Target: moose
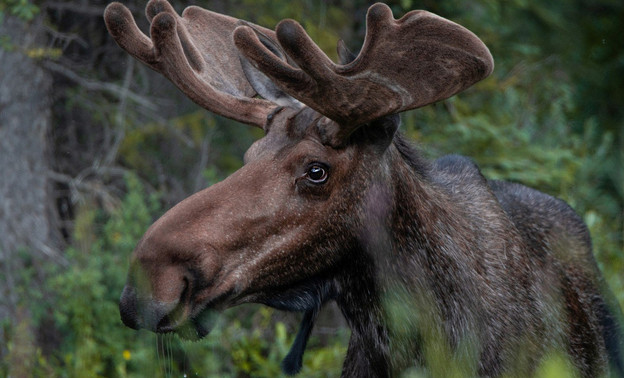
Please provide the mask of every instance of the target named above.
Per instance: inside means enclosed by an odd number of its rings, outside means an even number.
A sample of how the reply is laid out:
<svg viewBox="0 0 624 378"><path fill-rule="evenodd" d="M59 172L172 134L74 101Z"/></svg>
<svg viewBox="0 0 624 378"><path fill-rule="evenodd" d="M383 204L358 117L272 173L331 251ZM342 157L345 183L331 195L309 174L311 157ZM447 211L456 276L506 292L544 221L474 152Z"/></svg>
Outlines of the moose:
<svg viewBox="0 0 624 378"><path fill-rule="evenodd" d="M352 330L342 372L344 377L395 376L413 366L429 367L432 355L445 352L450 365L460 366L465 376L533 375L543 358L562 352L582 377L624 373L618 306L611 300L593 256L588 228L565 202L516 183L486 180L472 160L455 154L430 161L399 132L400 113L446 99L487 77L494 68L493 57L480 39L464 27L426 11L412 11L397 20L388 6L379 2L368 9L365 40L358 55L351 53L344 42L338 41L339 64L330 59L295 20L283 20L273 30L191 5L180 16L166 0L150 0L145 11L151 25L149 37L140 31L130 11L119 2L108 5L104 18L110 34L125 51L166 77L195 102L213 113L263 129L266 135L252 144L244 156L244 166L226 179L195 194L170 209L147 230L131 256L129 274L119 304L122 322L128 327L198 339L209 333L216 313L236 305L253 302L303 314L300 329L282 367L287 375L299 372L305 347L322 305L333 300Z"/></svg>

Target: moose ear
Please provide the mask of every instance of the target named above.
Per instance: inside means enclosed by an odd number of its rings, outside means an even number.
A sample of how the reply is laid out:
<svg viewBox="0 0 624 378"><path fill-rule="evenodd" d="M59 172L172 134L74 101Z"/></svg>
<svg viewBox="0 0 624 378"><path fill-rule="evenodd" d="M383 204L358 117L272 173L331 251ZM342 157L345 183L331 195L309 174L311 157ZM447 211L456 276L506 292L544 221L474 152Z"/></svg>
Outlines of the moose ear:
<svg viewBox="0 0 624 378"><path fill-rule="evenodd" d="M363 138L365 143L373 146L381 152L386 150L387 147L391 144L394 137L400 126L401 121L399 113L381 117L366 124L357 129L352 136L352 138Z"/></svg>
<svg viewBox="0 0 624 378"><path fill-rule="evenodd" d="M380 152L385 151L392 142L395 135L399 128L401 123L399 114L387 115L366 123L360 126L352 132L346 139L340 135L341 129L341 125L333 121L326 118L326 123L320 126L324 130L323 137L324 142L336 148L350 144L355 144L371 146Z"/></svg>
<svg viewBox="0 0 624 378"><path fill-rule="evenodd" d="M246 58L243 54L240 54L241 65L244 73L248 81L256 92L265 99L282 106L300 108L305 105L283 91L277 86L262 72L255 67L253 63ZM287 61L287 56L278 44L251 24L241 21L240 24L251 27L262 44L277 57L284 61Z"/></svg>

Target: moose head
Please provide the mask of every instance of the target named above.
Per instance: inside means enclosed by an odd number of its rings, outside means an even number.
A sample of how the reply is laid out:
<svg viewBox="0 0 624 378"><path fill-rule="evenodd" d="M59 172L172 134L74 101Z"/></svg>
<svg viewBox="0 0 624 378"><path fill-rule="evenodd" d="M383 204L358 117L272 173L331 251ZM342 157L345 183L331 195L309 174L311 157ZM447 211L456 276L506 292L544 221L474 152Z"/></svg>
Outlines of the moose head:
<svg viewBox="0 0 624 378"><path fill-rule="evenodd" d="M433 299L433 307L452 346L464 335L477 337L480 350L478 372L488 375L500 373L512 354L498 355L504 334L515 341L524 337L519 324L525 325L527 334L534 335L530 317L541 313L516 312L517 306L535 304L529 292L540 292L548 284L532 283L530 248L506 206L514 201L503 194L524 189L486 182L473 164L460 157L448 157L429 164L399 135L399 113L448 98L491 74L494 62L487 48L470 30L426 11L412 11L395 21L389 7L379 2L368 9L365 41L357 57L338 42L339 65L329 59L294 20L283 20L273 30L192 6L179 16L165 0L150 0L145 11L151 24L150 38L139 30L129 10L117 2L108 6L104 15L108 29L119 45L142 62L167 77L191 99L211 112L263 129L266 133L245 152L244 166L223 181L192 195L168 211L149 228L132 254L129 277L120 301L121 318L128 327L163 332L176 332L191 338L204 337L210 330L213 313L238 304L256 302L284 310L304 312L301 328L283 367L288 374L298 372L305 345L321 305L335 299L352 330L343 375L387 375L405 365L392 358L392 335L383 299L389 288L399 286L408 292ZM405 348L405 360L414 361L418 346ZM588 247L583 236L572 236L581 249Z"/></svg>

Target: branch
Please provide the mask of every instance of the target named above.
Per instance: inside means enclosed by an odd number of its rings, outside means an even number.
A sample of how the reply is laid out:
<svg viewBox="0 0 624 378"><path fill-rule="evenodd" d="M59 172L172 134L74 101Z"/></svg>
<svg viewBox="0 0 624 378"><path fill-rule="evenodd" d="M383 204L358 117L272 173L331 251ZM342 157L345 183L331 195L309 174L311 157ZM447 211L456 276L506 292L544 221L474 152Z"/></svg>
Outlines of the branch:
<svg viewBox="0 0 624 378"><path fill-rule="evenodd" d="M210 147L213 137L214 132L210 131L203 140L201 144L200 157L194 182L193 192L197 192L205 186L205 178L203 177L203 173L206 168L208 161L210 151Z"/></svg>
<svg viewBox="0 0 624 378"><path fill-rule="evenodd" d="M106 83L85 78L68 68L60 64L48 60L43 62L45 68L56 73L60 74L84 88L91 91L97 91L109 93L122 100L126 97L138 104L152 110L157 110L156 104L146 98L135 93L122 86L110 83Z"/></svg>
<svg viewBox="0 0 624 378"><path fill-rule="evenodd" d="M93 193L101 199L106 209L108 210L116 208L119 201L116 197L110 194L105 188L104 184L84 180L84 177L77 177L75 178L65 174L49 170L46 175L49 178L55 181L68 185L71 191L73 197L82 190L88 192Z"/></svg>
<svg viewBox="0 0 624 378"><path fill-rule="evenodd" d="M51 247L43 242L38 242L35 247L40 252L49 258L53 260L58 264L64 267L69 266L69 262L66 257L62 255L62 253L55 248Z"/></svg>
<svg viewBox="0 0 624 378"><path fill-rule="evenodd" d="M105 7L99 6L88 5L84 2L78 6L73 2L66 2L68 3L60 2L46 2L45 4L46 8L59 11L69 11L75 13L97 17L103 17Z"/></svg>
<svg viewBox="0 0 624 378"><path fill-rule="evenodd" d="M63 46L62 49L65 50L70 43L75 42L79 44L82 48L88 48L89 44L81 37L78 34L62 33L47 25L42 25L42 27L48 35L49 34L53 39L53 44L55 44L54 41L59 40L63 42Z"/></svg>
<svg viewBox="0 0 624 378"><path fill-rule="evenodd" d="M123 85L121 86L120 99L116 116L115 134L113 144L102 161L102 165L107 166L111 166L117 157L118 151L125 136L124 123L124 116L127 104L127 100L131 93L129 89L133 77L134 65L135 60L129 54L126 59L127 63L126 71L124 76Z"/></svg>

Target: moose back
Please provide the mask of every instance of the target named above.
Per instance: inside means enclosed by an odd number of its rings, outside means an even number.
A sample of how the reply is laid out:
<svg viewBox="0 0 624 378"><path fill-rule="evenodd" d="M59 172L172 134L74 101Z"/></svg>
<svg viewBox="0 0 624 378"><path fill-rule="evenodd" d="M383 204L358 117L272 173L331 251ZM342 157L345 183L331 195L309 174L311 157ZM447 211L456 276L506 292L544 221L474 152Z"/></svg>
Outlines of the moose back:
<svg viewBox="0 0 624 378"><path fill-rule="evenodd" d="M161 333L174 332L195 340L208 334L216 312L241 303L256 302L284 310L304 312L301 327L289 354L284 359L283 370L290 375L299 371L305 346L321 306L335 300L352 330L342 376L393 376L414 365L430 367L430 355L446 350L449 365L459 366L466 376L532 375L543 357L564 352L581 375L588 377L612 371L624 373L616 311L603 295L602 279L592 254L588 229L568 204L520 184L485 179L470 159L455 155L428 162L399 132L399 113L448 98L489 75L495 65L488 49L474 34L459 25L425 11L411 11L396 21L387 5L379 3L368 8L366 39L357 57L338 43L339 64L329 59L294 20L283 20L272 30L196 7L188 7L180 17L166 0L150 0L145 11L151 25L149 38L139 30L129 10L119 3L109 4L104 15L108 30L123 49L170 80L199 105L215 113L263 129L266 133L245 154L245 165L227 179L193 195L169 210L148 229L131 256L130 273L120 301L120 314L125 325Z"/></svg>

